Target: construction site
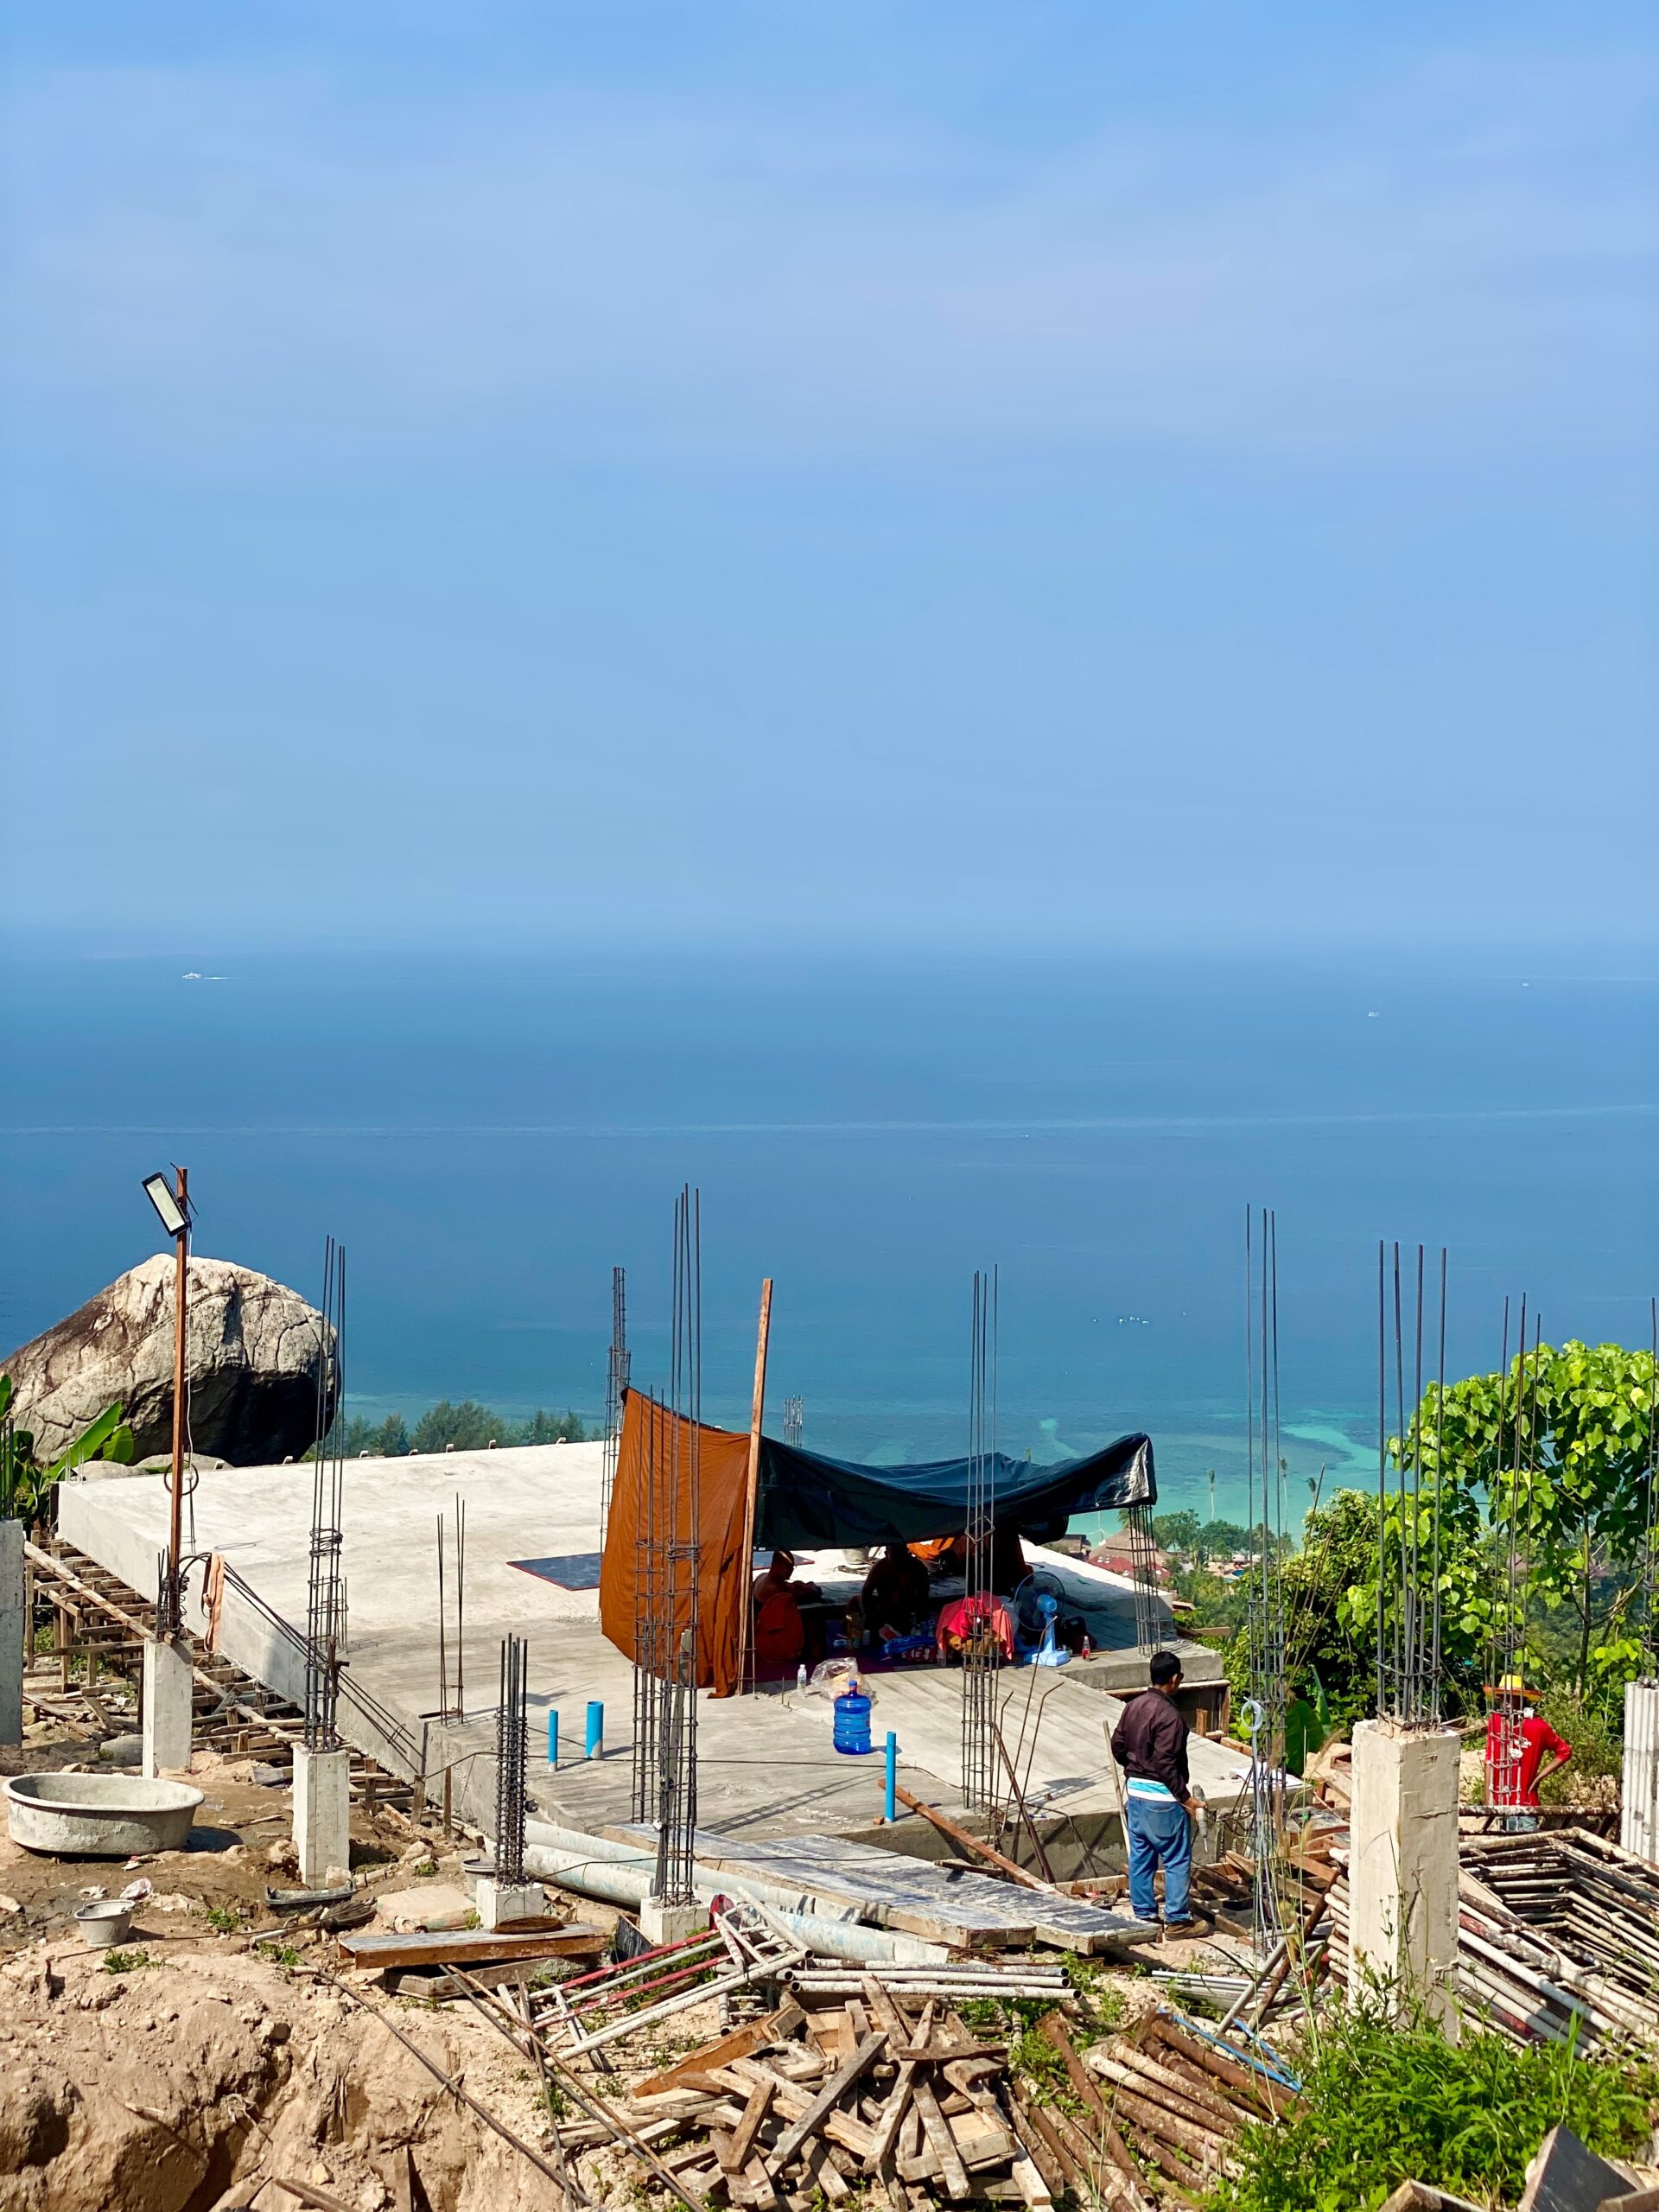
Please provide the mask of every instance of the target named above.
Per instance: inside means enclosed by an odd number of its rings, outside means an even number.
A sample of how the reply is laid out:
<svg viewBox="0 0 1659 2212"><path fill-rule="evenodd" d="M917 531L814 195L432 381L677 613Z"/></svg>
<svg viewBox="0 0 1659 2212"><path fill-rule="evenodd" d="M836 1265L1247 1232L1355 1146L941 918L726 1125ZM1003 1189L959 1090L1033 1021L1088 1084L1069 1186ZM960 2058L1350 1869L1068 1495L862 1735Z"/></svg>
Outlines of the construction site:
<svg viewBox="0 0 1659 2212"><path fill-rule="evenodd" d="M327 1248L315 1450L279 1465L203 1467L188 1452L188 1192L178 1178L174 1449L158 1480L92 1456L62 1471L47 1517L3 1522L0 1736L9 1745L0 1969L0 2206L153 2212L679 2203L809 2212L830 2204L1224 2205L1306 2120L1332 2010L1450 2050L1475 2031L1515 2053L1557 2054L1582 2083L1659 2050L1659 1692L1631 1686L1623 1822L1530 1815L1502 1760L1522 1756L1524 1545L1511 1538L1495 1614L1484 1788L1469 1796L1462 1734L1445 1712L1441 1489L1446 1273L1380 1249L1375 1700L1348 1736L1292 1764L1286 1728L1300 1629L1280 1429L1276 1223L1247 1224L1247 1423L1255 1546L1231 1675L1215 1643L1185 1635L1153 1571L1154 1442L1138 1431L1084 1459L1039 1467L997 1448L998 1276L972 1281L964 1456L916 1467L855 1465L807 1450L798 1400L769 1433L766 1389L772 1284L762 1284L748 1431L703 1420L699 1200L688 1188L675 1207L669 1371L652 1391L635 1384L617 1270L605 1432L597 1441L346 1459L338 1440L346 1338L344 1254ZM1502 2198L1402 2175L1389 2207L1659 2205L1659 2162L1630 2113L1610 2157L1573 2132L1567 2095ZM1177 1713L1191 1845L1161 1859L1161 1910L1137 1840L1134 1719ZM1532 1484L1523 1363L1509 1417L1512 1502ZM1072 1529L1121 1519L1131 1572L1094 1566Z"/></svg>

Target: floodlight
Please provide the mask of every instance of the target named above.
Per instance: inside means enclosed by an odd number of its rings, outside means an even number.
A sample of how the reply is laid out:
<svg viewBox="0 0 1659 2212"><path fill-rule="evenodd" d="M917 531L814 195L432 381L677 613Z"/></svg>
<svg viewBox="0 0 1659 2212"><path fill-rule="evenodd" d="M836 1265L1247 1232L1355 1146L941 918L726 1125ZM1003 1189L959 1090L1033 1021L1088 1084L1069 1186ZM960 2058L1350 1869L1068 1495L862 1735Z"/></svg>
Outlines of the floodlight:
<svg viewBox="0 0 1659 2212"><path fill-rule="evenodd" d="M175 1239L184 1234L188 1227L188 1218L178 1202L172 1186L166 1174L159 1172L143 1179L143 1186L168 1235Z"/></svg>

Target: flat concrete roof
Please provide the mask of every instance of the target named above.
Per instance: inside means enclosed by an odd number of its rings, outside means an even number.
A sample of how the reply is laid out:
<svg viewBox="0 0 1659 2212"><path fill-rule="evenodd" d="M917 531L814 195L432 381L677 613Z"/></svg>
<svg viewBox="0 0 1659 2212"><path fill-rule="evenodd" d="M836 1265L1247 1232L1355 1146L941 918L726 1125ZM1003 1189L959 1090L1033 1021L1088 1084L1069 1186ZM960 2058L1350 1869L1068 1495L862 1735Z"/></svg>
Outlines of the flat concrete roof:
<svg viewBox="0 0 1659 2212"><path fill-rule="evenodd" d="M599 1630L597 1588L565 1588L512 1563L598 1554L601 1446L580 1443L345 1463L342 1560L348 1600L348 1676L425 1745L429 1770L455 1763L456 1802L477 1825L490 1827L499 1642L511 1630L528 1638L531 1723L531 1796L548 1817L592 1833L631 1820L633 1667ZM699 1826L762 1836L861 1827L880 1813L881 1760L836 1754L828 1700L798 1697L791 1682L739 1700L698 1696ZM1090 1624L1101 1656L1058 1669L1010 1669L1004 1678L1004 1734L1035 1799L1077 1815L1115 1812L1117 1795L1103 1738L1121 1709L1108 1690L1143 1686L1145 1658L1133 1648L1134 1589L1124 1579L1027 1545L1033 1563L1052 1569ZM298 1626L305 1620L313 1469L306 1464L201 1471L193 1495L187 1549L220 1553L270 1609ZM66 1539L140 1592L152 1592L168 1525L166 1487L152 1475L73 1479L60 1494L60 1525ZM942 1805L960 1801L960 1675L926 1667L873 1676L874 1738L893 1731L905 1786ZM436 1554L439 1517L451 1531L444 1630L451 1697L456 1677L453 1534L457 1499L465 1513L464 1720L442 1719ZM240 1665L290 1696L303 1686L292 1649L227 1596L220 1644ZM1230 1802L1246 1783L1248 1757L1231 1746L1192 1739L1192 1777L1211 1799ZM348 1696L342 1700L341 1732L378 1757L387 1750ZM855 1570L837 1555L801 1556L802 1574L830 1586ZM582 1758L585 1709L594 1699L604 1704L605 1755ZM1182 1644L1191 1681L1219 1679L1217 1654ZM548 1711L559 1713L561 1764L551 1770L545 1759ZM197 1568L186 1609L193 1629L203 1626Z"/></svg>

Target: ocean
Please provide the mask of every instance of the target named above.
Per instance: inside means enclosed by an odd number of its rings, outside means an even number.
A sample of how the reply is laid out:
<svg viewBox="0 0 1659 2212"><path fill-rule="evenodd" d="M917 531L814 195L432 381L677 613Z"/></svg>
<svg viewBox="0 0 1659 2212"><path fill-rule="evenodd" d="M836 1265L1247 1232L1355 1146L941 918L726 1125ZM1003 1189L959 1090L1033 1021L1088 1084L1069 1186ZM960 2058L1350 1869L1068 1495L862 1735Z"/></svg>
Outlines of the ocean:
<svg viewBox="0 0 1659 2212"><path fill-rule="evenodd" d="M0 1082L0 1338L21 1343L159 1246L140 1177L175 1160L189 1166L200 1251L264 1269L315 1297L326 1232L349 1255L348 1405L374 1416L470 1395L505 1414L602 1408L613 1264L626 1267L636 1380L656 1380L665 1357L673 1198L683 1181L702 1193L704 1412L746 1427L760 1281L775 1278L768 1424L798 1395L810 1446L890 1462L966 1448L972 1270L999 1268L998 1436L1004 1450L1052 1459L1141 1427L1154 1435L1164 1501L1209 1510L1240 1518L1245 1504L1243 1224L1249 1205L1276 1210L1284 1444L1293 1484L1371 1480L1375 1471L1376 1240L1450 1248L1452 1372L1496 1364L1503 1296L1527 1291L1548 1337L1645 1342L1655 1271L1659 1027L1651 980L1565 979L1493 961L1435 974L1424 963L886 958L226 955L218 959L95 958L14 949L3 976L12 1049Z"/></svg>

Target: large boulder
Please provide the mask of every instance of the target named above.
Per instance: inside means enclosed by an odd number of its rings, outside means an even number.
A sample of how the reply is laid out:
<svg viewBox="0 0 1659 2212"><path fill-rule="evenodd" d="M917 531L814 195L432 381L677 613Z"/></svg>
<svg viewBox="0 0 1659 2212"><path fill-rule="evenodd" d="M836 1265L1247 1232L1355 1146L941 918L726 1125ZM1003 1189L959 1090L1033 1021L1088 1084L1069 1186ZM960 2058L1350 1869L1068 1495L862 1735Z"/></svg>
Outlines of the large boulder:
<svg viewBox="0 0 1659 2212"><path fill-rule="evenodd" d="M304 1451L316 1440L318 1375L327 1353L327 1417L332 1418L337 1370L332 1332L321 1313L291 1289L254 1270L219 1260L194 1256L189 1260L187 1332L190 1441L197 1452L242 1465L276 1462ZM33 1431L37 1457L49 1465L107 1408L118 1402L133 1432L135 1459L170 1449L173 1412L175 1260L161 1254L125 1274L67 1319L0 1362L0 1371L14 1379L11 1415L18 1428Z"/></svg>

